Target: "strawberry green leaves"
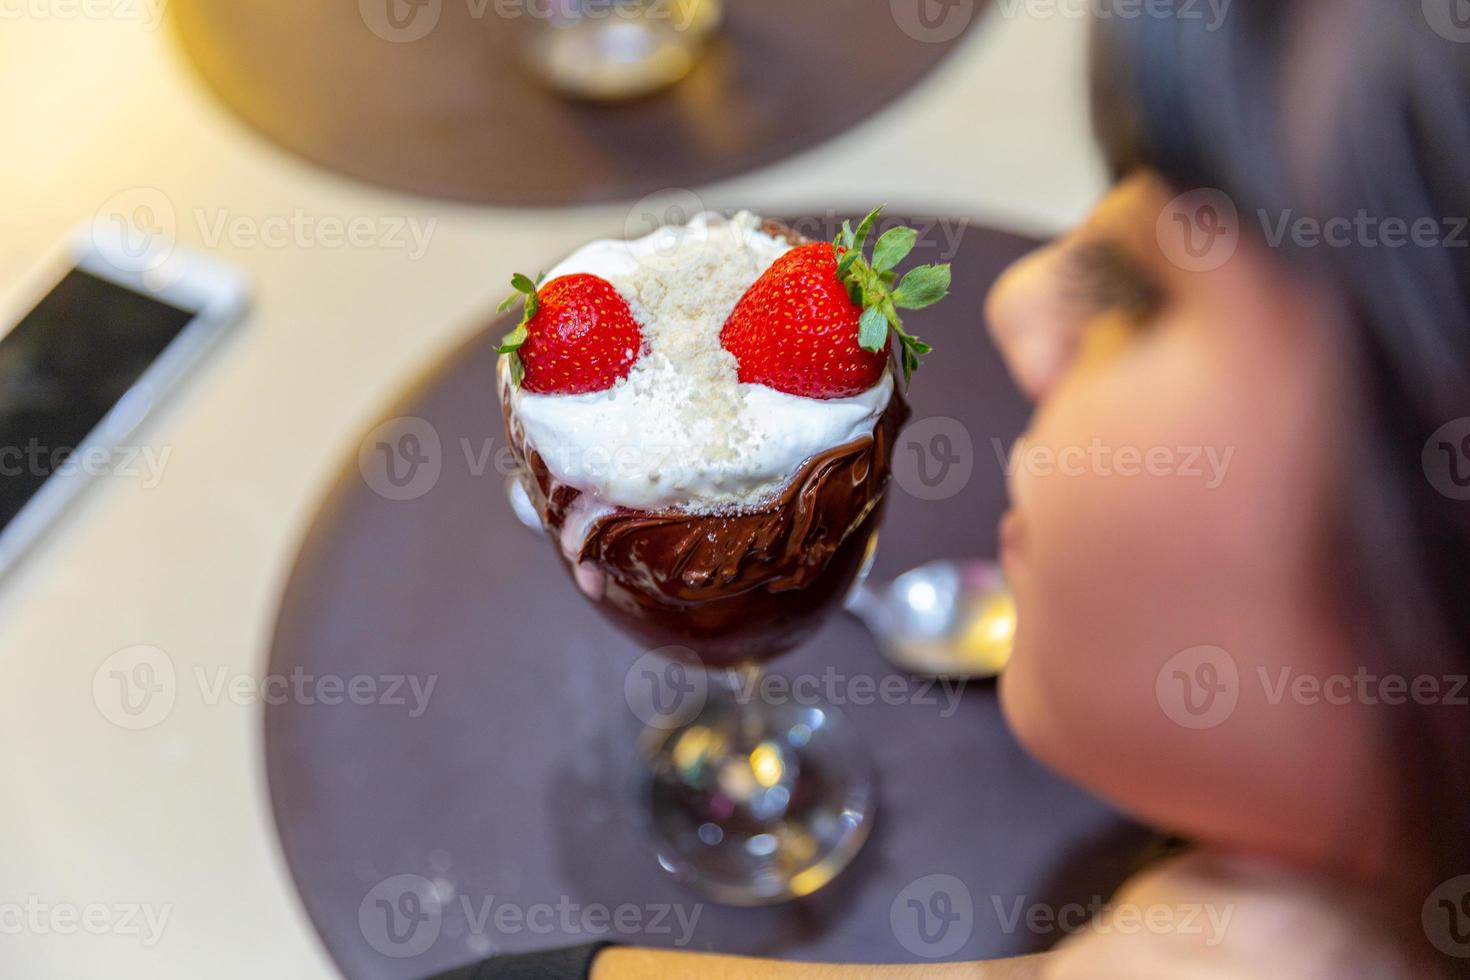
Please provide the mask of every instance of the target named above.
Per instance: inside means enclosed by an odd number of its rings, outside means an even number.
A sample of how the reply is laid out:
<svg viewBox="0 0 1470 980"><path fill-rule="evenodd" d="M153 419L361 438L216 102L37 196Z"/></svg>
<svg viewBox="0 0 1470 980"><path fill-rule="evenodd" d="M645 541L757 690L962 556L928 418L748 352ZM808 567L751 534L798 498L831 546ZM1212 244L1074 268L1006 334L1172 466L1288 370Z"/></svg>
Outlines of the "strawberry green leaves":
<svg viewBox="0 0 1470 980"><path fill-rule="evenodd" d="M865 309L860 320L859 335L859 346L866 350L873 351L881 350L887 339L889 328L889 322L883 310L876 307Z"/></svg>
<svg viewBox="0 0 1470 980"><path fill-rule="evenodd" d="M854 231L847 221L833 244L838 256L838 276L854 303L863 310L859 328L859 347L869 351L880 351L887 344L890 330L898 344L905 382L910 380L920 361L933 348L906 332L898 309L922 309L937 303L948 294L952 278L949 264L913 267L900 281L895 268L915 249L919 234L912 228L896 227L883 234L873 246L871 259L866 255L868 241L883 209L881 205L865 217Z"/></svg>
<svg viewBox="0 0 1470 980"><path fill-rule="evenodd" d="M899 284L892 297L896 306L906 309L922 309L937 303L948 294L951 284L951 271L948 265L936 266L935 265L916 267L908 273Z"/></svg>
<svg viewBox="0 0 1470 980"><path fill-rule="evenodd" d="M510 309L516 302L524 300L526 307L527 319L534 315L537 302L537 289L544 275L540 275L535 282L520 272L512 275L511 284L516 291L499 306L498 312L503 313Z"/></svg>
<svg viewBox="0 0 1470 980"><path fill-rule="evenodd" d="M894 269L915 247L918 235L914 228L900 227L891 230L880 237L875 246L872 264L873 269L880 273Z"/></svg>
<svg viewBox="0 0 1470 980"><path fill-rule="evenodd" d="M496 352L508 355L508 365L512 386L519 387L524 377L524 367L518 352L528 338L527 325L539 310L538 288L545 275L539 274L535 282L520 272L512 276L511 284L515 292L500 305L497 312L504 313L523 300L523 316L517 327L503 338Z"/></svg>

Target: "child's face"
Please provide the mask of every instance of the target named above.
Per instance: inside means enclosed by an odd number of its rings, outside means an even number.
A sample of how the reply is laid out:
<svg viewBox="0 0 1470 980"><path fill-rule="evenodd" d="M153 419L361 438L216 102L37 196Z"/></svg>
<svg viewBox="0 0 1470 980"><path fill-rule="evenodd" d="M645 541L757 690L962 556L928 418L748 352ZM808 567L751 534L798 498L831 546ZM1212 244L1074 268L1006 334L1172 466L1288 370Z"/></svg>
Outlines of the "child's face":
<svg viewBox="0 0 1470 980"><path fill-rule="evenodd" d="M1244 235L1231 257L1212 271L1185 270L1207 239L1167 211L1175 193L1147 175L1120 183L1081 227L1013 267L995 287L988 306L990 325L1020 381L1039 400L1034 420L1013 461L1012 509L1003 526L1003 560L1021 612L1016 653L1001 685L1010 724L1037 757L1144 818L1184 833L1302 858L1331 860L1349 833L1357 853L1374 850L1385 827L1385 770L1375 767L1366 708L1334 678L1352 677L1356 663L1330 591L1338 573L1328 559L1335 502L1343 495L1341 449L1352 433L1351 402L1329 304L1264 246Z"/></svg>

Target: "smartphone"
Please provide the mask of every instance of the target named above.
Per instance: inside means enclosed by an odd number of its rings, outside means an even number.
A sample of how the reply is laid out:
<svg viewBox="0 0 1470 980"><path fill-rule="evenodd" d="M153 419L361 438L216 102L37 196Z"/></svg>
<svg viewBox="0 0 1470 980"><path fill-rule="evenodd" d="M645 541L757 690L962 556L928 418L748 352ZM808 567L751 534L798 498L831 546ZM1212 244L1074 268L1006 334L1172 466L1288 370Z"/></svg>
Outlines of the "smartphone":
<svg viewBox="0 0 1470 980"><path fill-rule="evenodd" d="M240 320L249 302L244 275L223 263L170 247L166 257L130 250L127 229L110 230L99 222L84 228L62 248L40 285L13 305L20 313L0 320L0 542L0 576L9 571L91 479L101 473L122 472L121 458L132 451L123 443L229 327Z"/></svg>

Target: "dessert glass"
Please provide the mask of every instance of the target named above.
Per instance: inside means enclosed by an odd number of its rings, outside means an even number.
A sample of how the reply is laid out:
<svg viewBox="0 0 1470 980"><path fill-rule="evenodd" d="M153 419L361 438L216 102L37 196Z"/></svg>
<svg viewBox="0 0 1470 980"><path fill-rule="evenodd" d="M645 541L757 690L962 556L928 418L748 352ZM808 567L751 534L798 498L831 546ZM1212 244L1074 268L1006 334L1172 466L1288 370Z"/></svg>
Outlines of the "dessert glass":
<svg viewBox="0 0 1470 980"><path fill-rule="evenodd" d="M772 499L752 507L702 513L672 506L645 510L620 506L587 511L588 495L556 477L543 454L527 437L502 380L502 400L519 478L510 485L520 512L536 514L577 587L611 623L652 650L628 676L626 693L647 726L640 741L653 840L660 866L675 879L719 903L749 906L771 904L810 894L830 882L856 855L870 832L875 806L874 774L869 754L843 713L829 705L770 695L762 683L762 665L804 643L840 605L871 563L884 506L892 447L908 411L896 387L868 434L809 456ZM798 236L769 221L763 229L797 244Z"/></svg>

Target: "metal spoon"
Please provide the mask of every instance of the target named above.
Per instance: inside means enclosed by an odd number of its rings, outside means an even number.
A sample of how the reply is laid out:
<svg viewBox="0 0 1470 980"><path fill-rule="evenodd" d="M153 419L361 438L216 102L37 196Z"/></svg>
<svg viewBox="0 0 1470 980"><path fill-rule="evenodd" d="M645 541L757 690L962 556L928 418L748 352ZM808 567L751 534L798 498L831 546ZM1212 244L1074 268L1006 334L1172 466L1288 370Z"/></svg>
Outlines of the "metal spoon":
<svg viewBox="0 0 1470 980"><path fill-rule="evenodd" d="M996 676L1008 661L1013 647L1016 622L1015 603L995 562L972 560L935 561L908 571L886 585L859 584L850 594L844 607L868 626L885 657L902 669L921 674L949 677L984 678Z"/></svg>

